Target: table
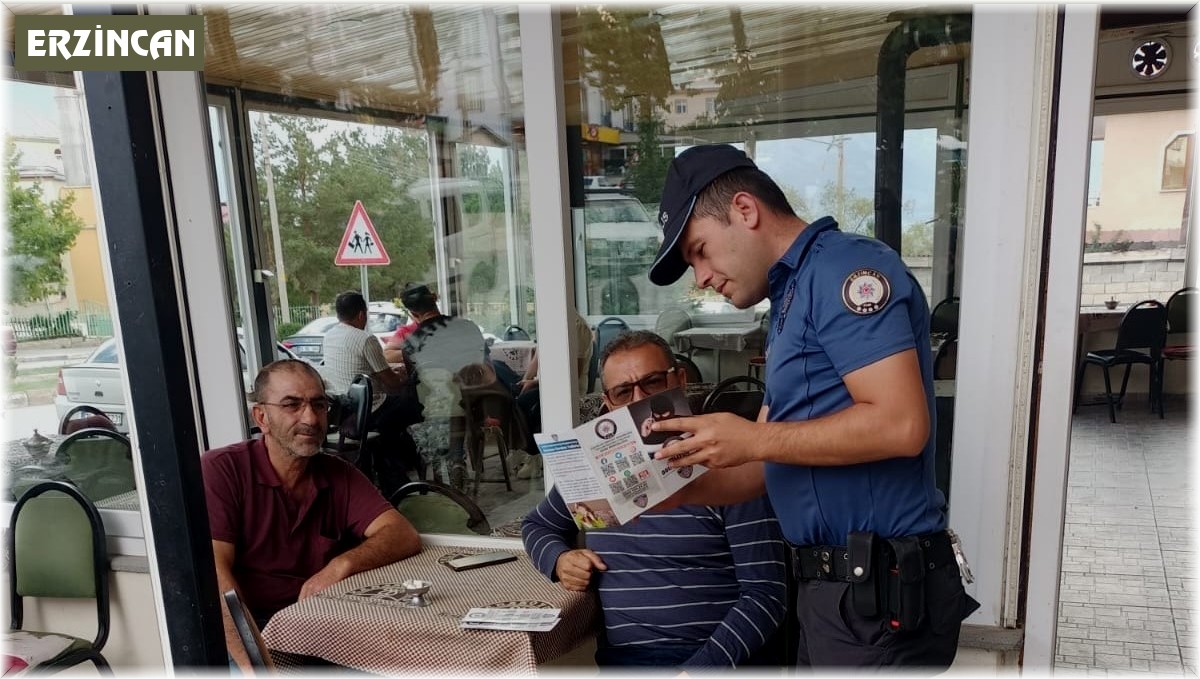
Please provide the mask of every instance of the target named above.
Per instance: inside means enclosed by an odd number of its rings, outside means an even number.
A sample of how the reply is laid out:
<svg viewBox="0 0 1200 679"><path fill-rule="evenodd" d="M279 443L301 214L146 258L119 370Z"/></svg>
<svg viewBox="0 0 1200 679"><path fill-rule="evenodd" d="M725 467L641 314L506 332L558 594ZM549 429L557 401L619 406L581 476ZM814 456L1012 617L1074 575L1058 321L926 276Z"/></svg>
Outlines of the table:
<svg viewBox="0 0 1200 679"><path fill-rule="evenodd" d="M694 327L676 332L673 339L678 350L689 353L696 348L704 348L713 350L717 369L717 382L721 382L721 352L727 350L740 352L749 349L761 349L763 345L764 332L760 323L719 326L710 326Z"/></svg>
<svg viewBox="0 0 1200 679"><path fill-rule="evenodd" d="M24 445L25 439L8 441L5 448L5 465L8 472L3 490L5 497L15 498L43 480L64 480L75 484L98 508L138 510L140 505L136 492L133 467L129 451L121 444L108 438L86 439L75 444L77 454L68 464L59 458L58 451L66 436L55 434L48 434L50 444L46 454L36 459Z"/></svg>
<svg viewBox="0 0 1200 679"><path fill-rule="evenodd" d="M573 650L598 625L598 606L593 593L567 592L537 572L526 555L519 552L517 561L456 573L442 563L462 555L505 550L427 545L420 554L390 565L357 574L316 595L285 608L272 617L262 632L267 646L274 651L318 657L343 666L380 674L453 672L474 674L536 674L536 666ZM561 608L561 620L553 631L542 633L460 629L460 619L472 607ZM406 608L401 602L401 581L418 578L432 582L427 608Z"/></svg>
<svg viewBox="0 0 1200 679"><path fill-rule="evenodd" d="M537 345L535 341L529 340L513 340L493 343L491 347L491 358L505 363L520 376L524 375L532 358Z"/></svg>

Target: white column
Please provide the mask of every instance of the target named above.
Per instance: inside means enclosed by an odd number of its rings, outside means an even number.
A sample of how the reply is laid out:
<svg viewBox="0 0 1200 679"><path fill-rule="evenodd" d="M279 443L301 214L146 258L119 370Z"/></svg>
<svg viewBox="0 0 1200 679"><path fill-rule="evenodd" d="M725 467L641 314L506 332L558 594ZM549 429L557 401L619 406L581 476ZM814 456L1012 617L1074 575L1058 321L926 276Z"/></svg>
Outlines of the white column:
<svg viewBox="0 0 1200 679"><path fill-rule="evenodd" d="M968 590L982 605L968 621L975 624L1014 627L1016 619L1031 401L1035 331L1037 326L1048 147L1053 86L1056 7L1047 5L974 6L968 145L959 354L952 468L950 526L963 536L965 550L976 577Z"/></svg>
<svg viewBox="0 0 1200 679"><path fill-rule="evenodd" d="M1099 12L1098 5L1066 5L1064 18L1053 186L1042 355L1040 360L1041 380L1038 402L1031 512L1023 669L1046 674L1052 669L1055 651L1059 588L1071 427L1071 416L1084 235Z"/></svg>
<svg viewBox="0 0 1200 679"><path fill-rule="evenodd" d="M559 10L550 4L519 5L525 113L528 183L530 190L531 237L536 304L539 364L541 374L551 379L541 379L540 390L543 429L548 431L567 430L572 426L577 408L576 374L570 336L569 309L573 302L569 226L562 62Z"/></svg>

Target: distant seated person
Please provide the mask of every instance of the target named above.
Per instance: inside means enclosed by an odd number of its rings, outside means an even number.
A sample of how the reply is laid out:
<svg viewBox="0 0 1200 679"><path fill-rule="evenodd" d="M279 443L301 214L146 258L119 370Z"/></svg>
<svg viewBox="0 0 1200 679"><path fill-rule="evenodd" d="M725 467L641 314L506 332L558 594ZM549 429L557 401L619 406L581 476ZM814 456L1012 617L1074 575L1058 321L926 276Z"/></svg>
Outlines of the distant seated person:
<svg viewBox="0 0 1200 679"><path fill-rule="evenodd" d="M531 434L541 432L539 379L540 375L539 359L536 350L519 385L520 391L517 401L525 417L530 435L527 439L525 449L530 456L518 471L518 479L540 478L543 474L541 457ZM581 395L587 392L588 373L593 351L593 333L586 320L578 311L573 308L571 338L574 345L578 391Z"/></svg>
<svg viewBox="0 0 1200 679"><path fill-rule="evenodd" d="M267 365L258 372L250 396L253 419L263 436L203 453L201 461L219 591L237 590L260 627L280 609L323 590L353 574L394 562L420 552L420 540L412 525L396 511L363 474L347 461L320 452L325 435L330 402L319 374L308 362L283 359ZM227 644L232 660L245 670L251 668L227 610L223 613Z"/></svg>
<svg viewBox="0 0 1200 679"><path fill-rule="evenodd" d="M405 375L389 366L379 339L365 330L368 318L368 303L358 291L348 291L337 295L335 309L339 322L326 333L323 343L324 364L323 372L332 393L345 394L356 376L363 374L370 376L372 387L372 403L369 429L379 433L381 439L373 445L366 462L374 466L381 489L388 495L408 480L406 472L419 467L415 445L407 431L408 426L422 420L421 407L408 384Z"/></svg>
<svg viewBox="0 0 1200 679"><path fill-rule="evenodd" d="M423 408L424 422L412 428L417 439L427 442L434 441L436 464L448 467L451 484L461 489L465 476L465 437L460 389L454 381L454 375L468 365L485 363L487 350L482 333L474 322L442 313L438 306L439 296L425 284L411 282L400 293L401 302L419 326L401 342L390 341L383 353L389 363L403 363L410 383L415 389Z"/></svg>
<svg viewBox="0 0 1200 679"><path fill-rule="evenodd" d="M597 641L596 663L601 666L636 666L689 669L781 664L777 634L785 614L785 547L778 523L765 496L737 505L718 507L692 505L666 511L646 511L634 521L617 527L585 531L586 548L575 548L581 529L604 524L591 506L576 506L577 521L556 487L522 522L522 541L533 563L545 576L570 591L597 590L605 626ZM609 408L621 407L685 383L686 378L663 339L647 330L621 334L607 346L600 361L605 401Z"/></svg>

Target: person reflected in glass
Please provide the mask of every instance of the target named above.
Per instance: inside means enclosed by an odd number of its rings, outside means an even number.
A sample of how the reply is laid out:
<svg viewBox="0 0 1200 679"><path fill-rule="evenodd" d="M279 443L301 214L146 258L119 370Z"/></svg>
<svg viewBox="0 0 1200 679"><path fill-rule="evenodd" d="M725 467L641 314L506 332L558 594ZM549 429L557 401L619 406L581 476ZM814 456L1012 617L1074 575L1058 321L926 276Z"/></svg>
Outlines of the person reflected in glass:
<svg viewBox="0 0 1200 679"><path fill-rule="evenodd" d="M423 453L435 464L435 472L445 471L451 485L461 490L465 485L465 423L461 389L454 381L454 375L468 365L483 363L487 360L487 348L480 328L472 321L442 313L438 306L439 296L425 283L409 283L401 291L399 296L402 304L417 323L417 328L401 341L389 343L384 349L384 355L388 362L402 364L423 408L425 421L412 427L416 437L425 442Z"/></svg>

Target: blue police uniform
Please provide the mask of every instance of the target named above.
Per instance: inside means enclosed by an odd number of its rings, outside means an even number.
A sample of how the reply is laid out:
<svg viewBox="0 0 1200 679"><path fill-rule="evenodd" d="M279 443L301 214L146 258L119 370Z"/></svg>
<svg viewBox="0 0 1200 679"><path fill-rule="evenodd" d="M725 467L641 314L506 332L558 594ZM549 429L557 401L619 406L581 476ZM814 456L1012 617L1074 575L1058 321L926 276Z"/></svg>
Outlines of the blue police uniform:
<svg viewBox="0 0 1200 679"><path fill-rule="evenodd" d="M771 315L766 364L767 386L765 401L769 421L803 421L830 415L851 406L854 402L842 379L848 373L910 348L929 348L929 308L923 292L896 252L876 239L840 232L834 219L825 216L806 227L768 273ZM945 528L944 496L935 486L934 436L932 432L921 455L843 466L806 466L769 462L765 466L765 480L769 496L786 538L793 544L845 545L851 531L870 531L885 539L931 533ZM917 350L930 416L930 432L935 431L933 378L930 351Z"/></svg>

